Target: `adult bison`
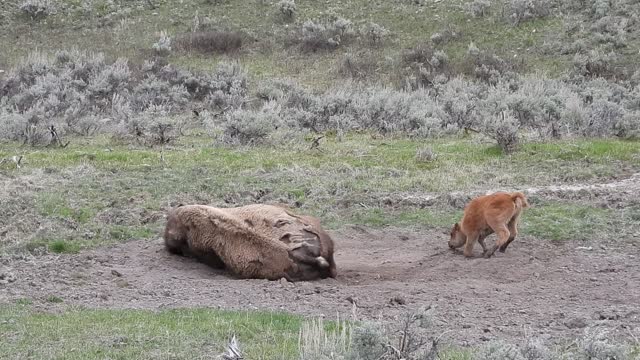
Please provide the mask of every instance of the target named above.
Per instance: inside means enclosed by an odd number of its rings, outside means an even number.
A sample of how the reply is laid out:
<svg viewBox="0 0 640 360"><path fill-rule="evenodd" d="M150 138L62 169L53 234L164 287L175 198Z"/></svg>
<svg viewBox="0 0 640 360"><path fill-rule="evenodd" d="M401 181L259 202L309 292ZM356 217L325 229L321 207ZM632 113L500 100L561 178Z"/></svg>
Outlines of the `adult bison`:
<svg viewBox="0 0 640 360"><path fill-rule="evenodd" d="M164 234L165 246L172 253L181 255L192 256L214 268L226 268L239 278L261 278L274 280L284 278L294 281L312 280L336 276L336 267L333 255L334 248L332 239L321 227L318 219L308 216L299 216L282 207L270 205L251 205L235 208L218 208L202 205L181 205L169 211Z"/></svg>

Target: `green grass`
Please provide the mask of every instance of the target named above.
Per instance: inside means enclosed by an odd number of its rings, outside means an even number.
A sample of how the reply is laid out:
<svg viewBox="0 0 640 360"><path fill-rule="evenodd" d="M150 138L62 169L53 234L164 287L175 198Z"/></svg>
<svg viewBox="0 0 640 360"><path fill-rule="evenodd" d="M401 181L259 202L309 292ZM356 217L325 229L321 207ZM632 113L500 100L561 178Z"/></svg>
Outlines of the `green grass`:
<svg viewBox="0 0 640 360"><path fill-rule="evenodd" d="M360 42L345 46L331 53L303 54L284 46L287 36L307 20L325 18L331 14L350 19L356 29L370 21L380 24L391 31L391 35L382 47L369 49L377 59L397 58L402 50L429 41L431 35L451 27L460 35L444 46L455 67L460 64L471 40L483 50L494 51L505 58L512 59L514 54L519 54L518 61L524 61L528 71L540 71L556 74L565 69L570 59L560 55L550 57L538 51L547 36L561 30L561 22L553 18L531 21L514 28L501 17L499 8L494 9L491 16L479 19L472 18L459 8L465 0L443 1L419 7L407 1L338 0L327 4L308 0L296 2L298 13L293 24L284 24L276 15L277 9L268 2L254 1L225 1L218 5L204 4L200 1L188 0L182 2L156 1L157 8L152 10L145 6L139 9L123 1L114 1L130 9L127 13L118 11L119 7L110 8L105 1L93 2L93 11L62 11L41 21L30 21L16 12L18 0L9 0L6 7L7 21L0 24L0 42L7 45L0 55L0 64L14 65L33 49L52 51L73 47L106 53L110 58L127 57L134 63L142 63L162 29L173 35L191 31L195 16L213 19L213 25L218 28L244 31L258 41L246 41L245 49L238 55L207 56L190 53L173 53L170 58L171 62L187 68L209 71L220 61L237 60L259 78L290 77L315 88L324 88L343 81L335 69L337 64L345 53L358 51L368 47ZM396 71L395 67L382 66L375 77L389 82ZM62 3L77 5L79 1L67 0Z"/></svg>
<svg viewBox="0 0 640 360"><path fill-rule="evenodd" d="M18 305L30 305L34 302L31 299L27 298L20 298L22 299L18 299L14 302Z"/></svg>
<svg viewBox="0 0 640 360"><path fill-rule="evenodd" d="M590 206L584 206L561 203L551 203L540 206L536 206L527 210L523 218L522 232L541 238L554 241L577 240L582 240L591 239L596 234L611 235L611 231L607 234L608 230L615 230L611 225L619 216L614 210L597 208Z"/></svg>
<svg viewBox="0 0 640 360"><path fill-rule="evenodd" d="M369 226L373 227L392 226L400 226L404 227L408 226L419 227L449 227L459 220L462 213L461 211L438 211L423 209L416 209L400 211L393 210L389 210L382 208L374 208L372 209L364 209L360 211L355 211L353 216L347 220L349 223ZM343 225L338 223L333 226Z"/></svg>
<svg viewBox="0 0 640 360"><path fill-rule="evenodd" d="M47 297L46 301L50 303L62 303L65 301L59 297L58 297L54 295L51 295Z"/></svg>
<svg viewBox="0 0 640 360"><path fill-rule="evenodd" d="M50 313L32 310L28 301L17 305L0 306L0 331L4 336L0 337L0 346L3 350L3 358L19 358L27 354L34 358L95 359L155 359L159 357L177 359L196 358L200 356L215 357L223 352L230 338L235 335L245 359L298 359L300 330L306 320L299 316L284 313L237 311L226 311L200 308L153 311L141 310L100 310L69 308L59 313ZM444 346L439 357L444 360L469 360L471 352L467 349ZM340 331L334 321L324 321L322 333L309 335L322 336Z"/></svg>
<svg viewBox="0 0 640 360"><path fill-rule="evenodd" d="M57 240L52 242L48 245L49 251L56 253L76 253L80 250L80 246L78 244L69 242L64 240Z"/></svg>
<svg viewBox="0 0 640 360"><path fill-rule="evenodd" d="M246 359L295 359L297 354L298 334L303 318L282 313L236 312L205 309L188 309L159 311L119 310L67 310L60 314L51 314L32 311L26 306L0 306L0 334L0 344L4 358L18 358L27 354L34 358L97 359L110 358L114 359L189 358L200 356L215 357L223 352L229 338L235 334Z"/></svg>
<svg viewBox="0 0 640 360"><path fill-rule="evenodd" d="M10 234L12 240L0 244L2 250L23 246L33 250L38 247L46 247L51 251L67 253L93 246L158 236L161 232L163 209L171 202L198 203L229 206L258 202L283 202L300 206L299 211L320 216L329 228L338 228L348 224L359 224L377 227L390 225L440 228L450 226L461 214L445 204L422 206L411 199L445 195L452 192L507 188L522 189L539 186L606 181L624 169L628 173L640 171L640 142L612 140L566 140L557 142L524 144L521 150L505 157L493 143L476 138L448 138L428 140L414 140L397 138L373 139L365 134L349 134L341 141L331 137L323 141L321 151L309 150L309 144L301 139L290 146L230 147L211 145L210 137L186 136L175 145L164 150L164 162L158 149L129 147L102 137L74 139L65 149L36 149L12 143L0 143L0 158L22 153L24 157L22 169L11 168L2 170L9 175L30 181L35 189L21 192L11 202L18 205L15 221L30 219L41 228L38 233ZM583 203L540 204L527 215L525 230L543 239L559 240L590 238L616 228L631 228L614 220L620 218L632 224L634 212L621 216L621 210L585 209ZM429 146L437 156L436 160L425 163L416 158L417 150Z"/></svg>

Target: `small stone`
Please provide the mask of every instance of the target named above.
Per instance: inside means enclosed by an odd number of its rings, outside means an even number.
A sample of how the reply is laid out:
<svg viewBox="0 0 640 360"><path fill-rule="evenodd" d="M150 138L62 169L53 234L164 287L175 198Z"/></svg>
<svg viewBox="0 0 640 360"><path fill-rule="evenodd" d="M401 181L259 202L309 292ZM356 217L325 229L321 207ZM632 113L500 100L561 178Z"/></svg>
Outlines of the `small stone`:
<svg viewBox="0 0 640 360"><path fill-rule="evenodd" d="M13 273L6 271L2 272L0 272L0 284L7 284L15 282L17 280L16 276Z"/></svg>
<svg viewBox="0 0 640 360"><path fill-rule="evenodd" d="M114 269L112 269L111 272L112 275L119 277L123 276L122 275L121 273Z"/></svg>
<svg viewBox="0 0 640 360"><path fill-rule="evenodd" d="M401 296L397 295L399 296L394 296L394 297L390 299L390 304L393 305L404 305L406 304L406 300Z"/></svg>

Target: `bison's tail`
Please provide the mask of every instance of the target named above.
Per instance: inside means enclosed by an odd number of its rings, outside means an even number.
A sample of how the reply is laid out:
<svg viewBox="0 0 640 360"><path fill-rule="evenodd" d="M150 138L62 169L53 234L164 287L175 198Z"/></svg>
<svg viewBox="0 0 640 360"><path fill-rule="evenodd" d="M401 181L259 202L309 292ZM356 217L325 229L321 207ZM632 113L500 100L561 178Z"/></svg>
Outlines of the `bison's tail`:
<svg viewBox="0 0 640 360"><path fill-rule="evenodd" d="M518 206L522 208L528 208L530 205L525 195L521 192L515 192L511 194L511 197L514 202Z"/></svg>

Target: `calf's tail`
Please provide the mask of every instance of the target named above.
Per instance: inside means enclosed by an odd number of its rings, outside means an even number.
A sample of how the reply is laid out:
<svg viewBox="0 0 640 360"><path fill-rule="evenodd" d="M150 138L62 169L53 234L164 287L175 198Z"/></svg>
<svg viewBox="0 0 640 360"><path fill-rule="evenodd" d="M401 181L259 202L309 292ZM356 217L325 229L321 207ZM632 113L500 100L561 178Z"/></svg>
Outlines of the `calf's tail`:
<svg viewBox="0 0 640 360"><path fill-rule="evenodd" d="M530 205L525 195L521 192L515 192L511 194L512 201L513 200L516 205L522 208L526 208L530 207Z"/></svg>

